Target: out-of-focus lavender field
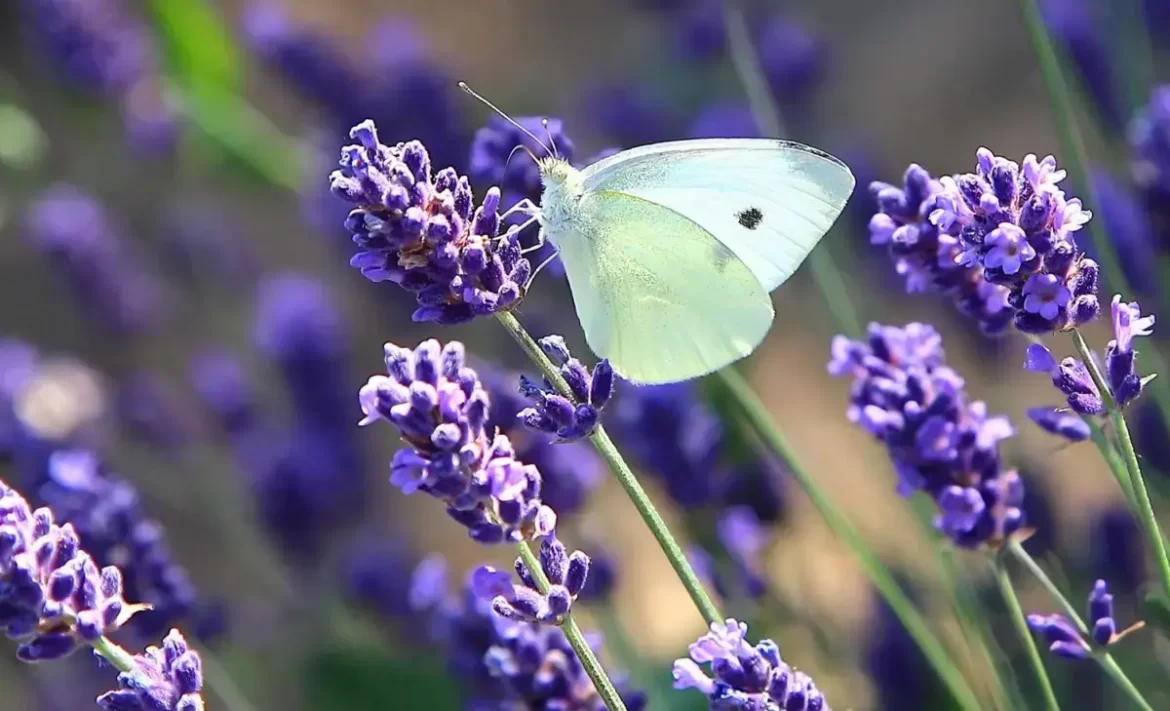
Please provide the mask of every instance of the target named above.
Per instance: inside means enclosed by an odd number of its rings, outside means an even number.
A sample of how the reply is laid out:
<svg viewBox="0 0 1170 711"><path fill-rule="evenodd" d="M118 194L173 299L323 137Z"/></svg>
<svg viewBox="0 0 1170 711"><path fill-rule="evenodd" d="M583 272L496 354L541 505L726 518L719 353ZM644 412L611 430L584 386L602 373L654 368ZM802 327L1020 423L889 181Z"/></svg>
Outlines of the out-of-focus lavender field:
<svg viewBox="0 0 1170 711"><path fill-rule="evenodd" d="M127 601L153 604L110 636L135 654L177 627L202 657L204 704L215 711L438 709L589 711L602 708L553 627L502 628L463 584L476 565L511 570L514 547L478 543L429 496L390 485L390 460L404 443L387 422L360 428L359 389L385 368L382 345L460 340L492 403L488 426L509 435L518 460L538 466L560 539L592 556L589 578L571 609L633 710L638 689L648 709L818 708L814 705L720 706L695 690L672 690L672 669L706 625L636 509L586 439L563 444L520 424L519 374L540 375L493 318L448 325L419 319L422 297L353 269L352 206L329 189L352 126L373 118L382 144L421 140L434 165L469 177L477 206L496 184L507 202L539 195L539 173L523 151L506 160L520 135L455 85L461 79L514 117L549 117L548 136L579 166L610 150L681 138L782 136L832 152L851 167L858 185L839 220L798 274L773 293L776 324L741 369L792 450L772 453L717 377L647 390L620 381L600 417L725 615L749 622L751 643L770 637L836 709L965 709L877 590L865 565L790 474L794 455L894 578L983 709L1051 709L995 577L1014 536L1082 614L1095 580L1107 580L1119 631L1142 619L1147 626L1106 647L1152 708L1170 708L1170 607L1143 598L1167 594L1139 509L1087 435L1081 415L1115 458L1126 454L1111 413L1078 410L1069 389L1023 367L1033 331L1060 357L1074 355L1073 326L1099 353L1122 351L1113 294L1159 317L1170 302L1170 83L1170 3L1148 0L1037 0L1074 108L1053 104L1025 18L1033 2L749 0L462 1L11 0L0 7L0 480L74 528L97 564L121 567ZM1004 502L1019 529L970 541L942 489L913 480L851 382L866 368L825 366L870 322L900 327L917 321L937 329L962 403L1011 420L1010 437L965 441L951 429L919 433L920 469L977 468L962 452L994 453L992 469L1018 470L1024 499ZM985 149L1025 166L1030 153L1069 169L1057 211L1079 196L1092 220L1051 230L1074 246L1043 258L1060 311L1043 311L1023 275L1010 289L983 281L1010 235L969 237L982 213L951 202L919 215L908 164L939 177L974 173L996 188ZM6 639L0 649L0 708L51 710L88 709L118 676L84 648L59 661L24 664ZM1155 516L1170 509L1170 449L1159 403L1170 404L1170 373L1157 372L1170 343L1161 322L1136 343L1139 375L1157 374L1130 403L1115 382ZM560 264L550 264L511 311L535 337L562 334L575 357L594 368ZM1038 648L1061 709L1138 709L1101 665L1051 654L1041 633ZM1025 613L1063 612L1018 559L1006 566ZM955 254L893 228L907 225L966 247L978 262L954 273ZM1029 409L1060 407L1067 436L1045 432ZM1101 317L1080 320L1089 258ZM746 42L729 44L726 12L743 12ZM754 68L766 105L750 103L742 61ZM6 558L0 549L0 622L6 618ZM188 709L174 699L130 708ZM979 479L946 482L976 492ZM1067 151L1083 144L1084 167ZM544 139L538 119L520 119Z"/></svg>

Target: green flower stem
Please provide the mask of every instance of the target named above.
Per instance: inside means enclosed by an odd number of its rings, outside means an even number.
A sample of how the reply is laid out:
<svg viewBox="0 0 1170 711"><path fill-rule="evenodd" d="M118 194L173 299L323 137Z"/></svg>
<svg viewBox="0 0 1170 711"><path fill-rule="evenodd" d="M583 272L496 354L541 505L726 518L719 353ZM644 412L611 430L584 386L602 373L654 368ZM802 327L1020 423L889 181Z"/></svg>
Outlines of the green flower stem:
<svg viewBox="0 0 1170 711"><path fill-rule="evenodd" d="M138 667L133 655L117 644L103 636L96 640L92 645L96 653L105 659L120 672L131 672Z"/></svg>
<svg viewBox="0 0 1170 711"><path fill-rule="evenodd" d="M643 521L648 527L707 624L722 621L720 612L708 595L702 584L667 525L606 432L603 426L599 424L589 440L605 461L635 506ZM497 319L517 342L541 372L563 395L571 397L571 392L556 366L551 362L531 336L510 312L501 312L496 314Z"/></svg>
<svg viewBox="0 0 1170 711"><path fill-rule="evenodd" d="M1085 422L1089 425L1092 440L1105 460L1123 492L1129 507L1135 512L1139 510L1139 506L1127 468L1113 444L1108 438L1101 426L1094 418L1084 417Z"/></svg>
<svg viewBox="0 0 1170 711"><path fill-rule="evenodd" d="M1154 513L1131 436L1123 412L1114 398L1092 352L1079 331L1073 330L1072 335L1077 350L1089 371L1090 375L1101 394L1117 439L1121 458L1125 468L1133 494L1130 504L1137 503L1135 515L1140 522L1151 547L1162 584L1165 599L1170 601L1170 564L1164 539Z"/></svg>
<svg viewBox="0 0 1170 711"><path fill-rule="evenodd" d="M1007 549L1036 579L1046 590L1061 608L1063 613L1078 629L1082 635L1088 636L1090 631L1075 608L1035 560L1022 546L1019 541L1011 540ZM1152 707L1128 678L1112 656L1107 650L1099 650L1092 656L1107 674L1112 677L1138 707L1144 711L1153 711Z"/></svg>
<svg viewBox="0 0 1170 711"><path fill-rule="evenodd" d="M976 711L982 707L977 697L926 622L860 533L849 522L809 474L780 430L773 425L770 415L741 374L733 368L725 368L717 373L732 393L745 418L765 445L786 462L793 477L808 496L834 534L852 550L862 568L961 707L969 711Z"/></svg>
<svg viewBox="0 0 1170 711"><path fill-rule="evenodd" d="M585 638L573 615L569 613L561 626L562 630L602 700L610 711L626 711L625 705L613 684ZM517 545L517 550L521 559L537 583L542 593L548 593L550 584L542 569L538 558L527 542L522 542Z"/></svg>
<svg viewBox="0 0 1170 711"><path fill-rule="evenodd" d="M1045 707L1051 711L1059 711L1059 704L1057 700L1041 656L1030 629L1006 568L1004 557L1001 551L994 559L995 575L1002 595L1007 606L1014 626L1027 652L1045 701Z"/></svg>
<svg viewBox="0 0 1170 711"><path fill-rule="evenodd" d="M767 82L754 47L742 8L736 0L724 0L723 6L726 32L732 61L762 135L777 138L785 137L786 131L782 115ZM861 320L851 298L845 281L828 246L833 230L818 250L814 249L809 257L809 264L814 276L814 281L839 330L852 338L860 338L863 333Z"/></svg>

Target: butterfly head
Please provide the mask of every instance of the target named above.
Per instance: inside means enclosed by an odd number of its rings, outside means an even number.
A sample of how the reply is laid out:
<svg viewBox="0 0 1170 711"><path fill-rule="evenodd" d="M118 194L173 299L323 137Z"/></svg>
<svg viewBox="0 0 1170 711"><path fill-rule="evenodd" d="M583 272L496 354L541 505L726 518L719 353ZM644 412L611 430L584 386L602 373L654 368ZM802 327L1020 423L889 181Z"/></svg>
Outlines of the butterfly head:
<svg viewBox="0 0 1170 711"><path fill-rule="evenodd" d="M536 159L543 183L546 188L552 185L562 185L569 181L572 176L579 172L564 159L556 156L548 156Z"/></svg>

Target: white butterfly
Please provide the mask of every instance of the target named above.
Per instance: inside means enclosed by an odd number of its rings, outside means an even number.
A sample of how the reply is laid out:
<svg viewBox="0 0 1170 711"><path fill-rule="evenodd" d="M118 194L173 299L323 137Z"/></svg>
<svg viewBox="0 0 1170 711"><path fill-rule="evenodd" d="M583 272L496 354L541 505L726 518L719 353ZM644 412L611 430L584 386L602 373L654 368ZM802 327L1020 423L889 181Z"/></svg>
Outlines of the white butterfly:
<svg viewBox="0 0 1170 711"><path fill-rule="evenodd" d="M548 238L559 250L587 342L596 355L609 359L617 373L635 383L652 384L682 381L713 372L753 352L769 330L774 314L769 293L789 278L839 216L856 183L849 169L839 160L819 150L793 142L768 139L706 139L660 143L622 151L579 170L555 155L538 159L544 188L539 208L525 200L512 209L532 215L541 225L541 241Z"/></svg>

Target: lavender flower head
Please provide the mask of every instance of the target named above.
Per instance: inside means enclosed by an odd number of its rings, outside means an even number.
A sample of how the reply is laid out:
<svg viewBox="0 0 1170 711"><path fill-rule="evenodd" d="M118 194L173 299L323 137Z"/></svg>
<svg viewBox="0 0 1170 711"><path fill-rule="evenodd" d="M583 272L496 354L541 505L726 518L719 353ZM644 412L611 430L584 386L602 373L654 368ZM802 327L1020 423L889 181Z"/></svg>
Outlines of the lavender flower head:
<svg viewBox="0 0 1170 711"><path fill-rule="evenodd" d="M79 644L90 643L117 629L146 606L129 604L122 598L122 575L117 567L108 566L100 570L89 554L82 550L80 540L70 523L58 527L49 508L32 509L21 495L0 482L0 623L8 637L21 641L16 654L23 661L34 662L61 658L73 651Z"/></svg>
<svg viewBox="0 0 1170 711"><path fill-rule="evenodd" d="M1136 352L1133 346L1134 338L1151 334L1155 319L1153 315L1142 316L1138 302L1124 303L1119 295L1115 295L1111 303L1111 316L1114 338L1107 344L1105 352L1105 374L1111 400L1119 407L1124 407L1137 398L1151 377L1142 378L1136 369ZM1106 401L1092 377L1087 365L1080 359L1067 357L1058 363L1049 349L1041 344L1033 344L1028 347L1025 369L1049 375L1054 385L1065 397L1070 411L1086 416L1101 416L1107 412ZM1049 432L1059 430L1054 421L1060 411L1052 409L1053 415L1028 414ZM1059 432L1075 442L1078 437Z"/></svg>
<svg viewBox="0 0 1170 711"><path fill-rule="evenodd" d="M136 668L118 675L118 689L108 692L97 699L97 704L106 711L203 711L204 705L201 694L203 681L200 656L190 649L180 631L173 628L163 641L162 648L149 646L142 655L135 655Z"/></svg>
<svg viewBox="0 0 1170 711"><path fill-rule="evenodd" d="M360 143L343 148L340 168L329 177L333 194L356 205L344 223L361 251L350 260L370 281L393 281L416 295L415 321L454 324L515 307L523 297L531 274L531 265L522 255L516 227L500 235L500 190L490 189L479 208L473 211L473 198L469 181L449 168L432 175L429 155L421 143L414 141L390 147L380 144L372 120L356 125L349 135Z"/></svg>
<svg viewBox="0 0 1170 711"><path fill-rule="evenodd" d="M675 660L672 673L676 689L695 689L708 696L711 711L728 711L752 709L774 709L778 711L828 711L829 707L824 697L808 675L793 668L781 659L777 645L772 640L764 640L753 646L746 641L747 624L730 618L724 623L712 622L708 632L689 647L689 657ZM702 664L710 664L712 676L703 671Z"/></svg>
<svg viewBox="0 0 1170 711"><path fill-rule="evenodd" d="M530 136L502 117L493 115L485 126L476 131L471 147L469 177L478 184L498 185L504 193L503 205L507 208L524 198L538 203L542 190L542 182L538 165L525 153L516 149L520 146L537 155L544 154L547 146L537 144ZM517 122L535 136L547 141L556 154L572 164L575 152L573 141L566 135L562 120L531 116L516 118Z"/></svg>
<svg viewBox="0 0 1170 711"><path fill-rule="evenodd" d="M963 379L946 364L939 334L929 324L913 323L901 328L870 324L867 341L852 341L841 335L833 340L829 373L853 378L848 418L886 445L898 476L898 492L907 495L919 489L929 494L940 508L935 526L960 546L972 548L984 545L996 547L1025 524L1021 506L1025 490L1017 471L1002 468L997 444L1015 433L1006 417L989 416L985 403L968 401Z"/></svg>
<svg viewBox="0 0 1170 711"><path fill-rule="evenodd" d="M540 551L540 568L551 585L545 594L520 557L515 562L514 569L523 585L514 585L509 574L489 566L481 566L472 573L472 588L477 596L491 601L493 612L513 621L560 625L570 612L573 603L583 590L590 568L590 558L581 551L568 552L563 544L552 535L542 539Z"/></svg>
<svg viewBox="0 0 1170 711"><path fill-rule="evenodd" d="M126 241L100 203L93 197L71 186L57 185L46 191L29 209L26 234L31 242L52 262L79 304L92 317L118 333L140 333L157 326L161 319L161 288L155 277L128 247Z"/></svg>
<svg viewBox="0 0 1170 711"><path fill-rule="evenodd" d="M463 344L452 341L442 348L433 338L410 350L389 343L385 347L386 375L373 375L358 396L365 417L359 424L366 425L383 418L398 428L409 447L397 451L391 464L391 482L408 494L421 490L445 502L449 516L468 528L473 539L485 543L531 539L552 533L557 515L540 500L542 477L537 467L518 461L507 435L488 436L489 398L475 371L465 365Z"/></svg>
<svg viewBox="0 0 1170 711"><path fill-rule="evenodd" d="M1129 634L1143 627L1145 622L1138 622L1119 632L1114 618L1113 599L1104 580L1097 580L1088 598L1088 613L1091 642L1086 639L1072 622L1060 614L1044 615L1031 613L1027 618L1028 625L1036 632L1043 635L1052 653L1065 659L1082 660L1090 657L1095 646L1101 648L1113 645Z"/></svg>
<svg viewBox="0 0 1170 711"><path fill-rule="evenodd" d="M1155 227L1163 245L1170 244L1170 85L1162 85L1153 90L1149 102L1132 121L1129 128L1130 159L1131 171L1135 181L1144 193L1146 205L1154 219Z"/></svg>
<svg viewBox="0 0 1170 711"><path fill-rule="evenodd" d="M870 220L871 243L887 245L900 273L907 277L907 291L924 291L928 286L953 297L961 312L976 319L985 333L998 335L1013 323L1019 331L1038 334L1073 328L1095 319L1100 309L1097 297L1098 266L1077 247L1075 234L1092 217L1078 199L1067 199L1057 185L1066 176L1050 155L1042 160L1029 153L1020 166L981 147L975 172L935 180L917 164L907 170L903 189L875 181L870 187L881 211Z"/></svg>
<svg viewBox="0 0 1170 711"><path fill-rule="evenodd" d="M534 405L520 412L519 417L528 428L556 435L558 441L569 442L584 438L592 434L600 420L601 412L612 396L614 388L614 372L607 359L600 360L591 373L581 362L572 357L562 336L547 336L539 340L541 348L558 367L572 394L572 399L562 396L546 378L540 386L523 375L520 381L520 390Z"/></svg>

